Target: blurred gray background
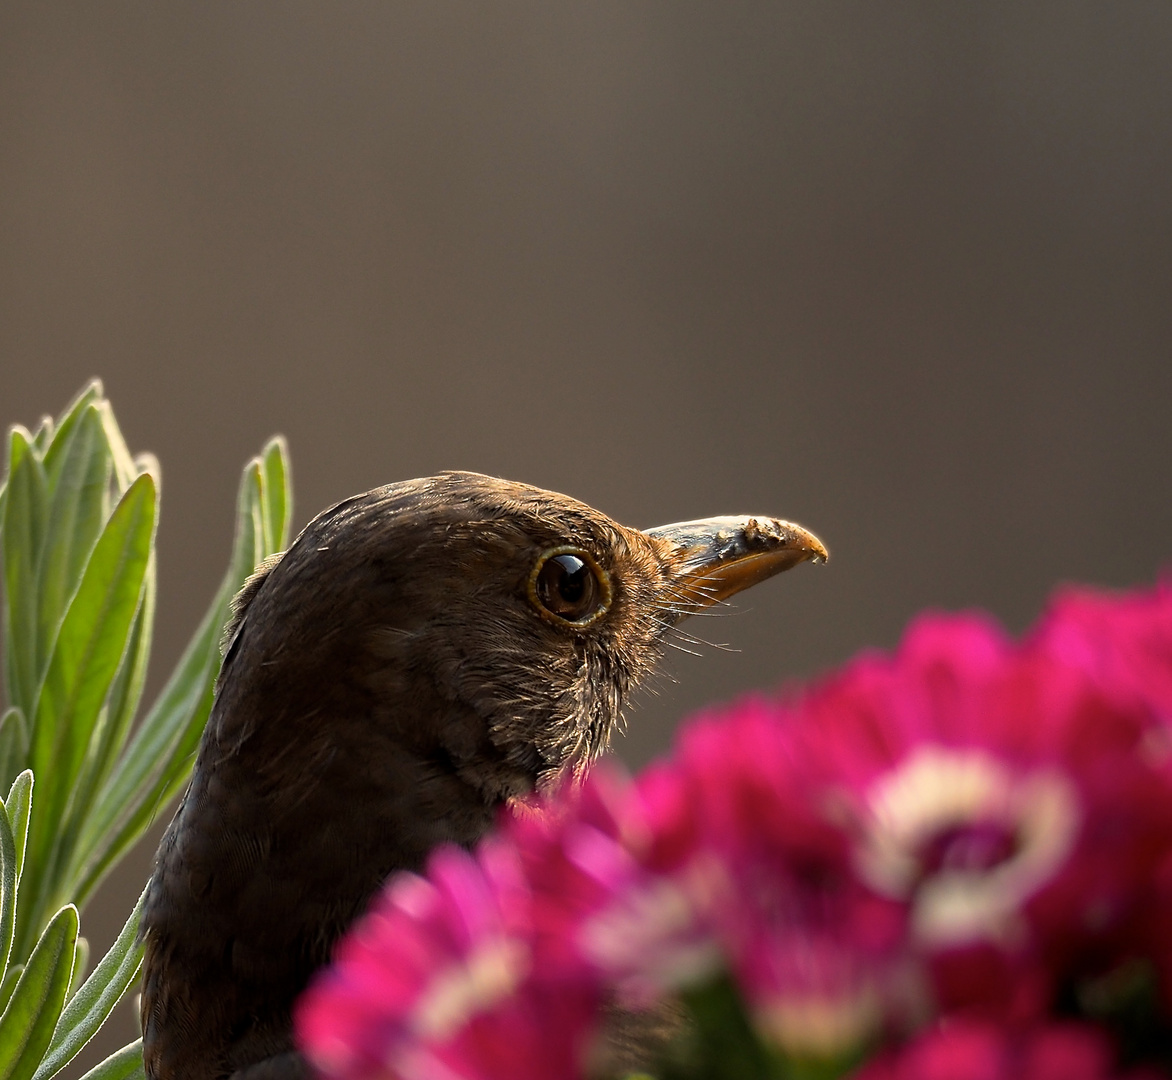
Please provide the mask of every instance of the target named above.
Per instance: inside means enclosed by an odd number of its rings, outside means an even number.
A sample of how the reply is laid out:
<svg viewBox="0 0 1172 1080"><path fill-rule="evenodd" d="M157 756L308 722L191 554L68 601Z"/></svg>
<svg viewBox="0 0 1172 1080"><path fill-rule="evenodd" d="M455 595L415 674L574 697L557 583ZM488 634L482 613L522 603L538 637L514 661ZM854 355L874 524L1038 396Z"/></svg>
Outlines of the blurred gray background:
<svg viewBox="0 0 1172 1080"><path fill-rule="evenodd" d="M670 658L671 681L637 704L621 754L636 765L667 748L677 719L704 703L820 671L867 645L890 645L918 609L980 605L1020 630L1058 582L1147 583L1169 562L1172 363L1172 4L1150 3L509 3L197 2L68 4L8 0L0 10L0 421L29 424L60 410L90 375L102 376L132 449L155 451L163 465L159 613L151 686L157 690L217 584L228 554L238 471L271 432L285 432L293 453L297 526L332 501L377 484L457 466L564 490L635 526L737 511L787 516L819 532L834 553L828 568L801 568L744 596L737 615L695 627L739 651ZM149 850L131 857L82 918L96 951L105 948L149 871ZM89 1064L136 1034L125 1009L86 1057Z"/></svg>

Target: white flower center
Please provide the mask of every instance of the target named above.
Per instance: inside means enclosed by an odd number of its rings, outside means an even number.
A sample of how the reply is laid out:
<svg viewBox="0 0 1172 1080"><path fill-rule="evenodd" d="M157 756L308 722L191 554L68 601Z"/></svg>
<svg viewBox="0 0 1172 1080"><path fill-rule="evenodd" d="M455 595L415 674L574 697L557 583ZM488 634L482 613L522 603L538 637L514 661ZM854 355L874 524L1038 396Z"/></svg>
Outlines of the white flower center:
<svg viewBox="0 0 1172 1080"><path fill-rule="evenodd" d="M877 779L866 794L867 825L859 860L860 872L874 887L891 896L913 899L912 930L926 944L956 943L983 938L1003 938L1017 930L1019 904L1051 876L1069 853L1079 825L1078 799L1072 783L1055 768L1039 768L1024 773L984 750L929 745L918 748L893 770Z"/></svg>

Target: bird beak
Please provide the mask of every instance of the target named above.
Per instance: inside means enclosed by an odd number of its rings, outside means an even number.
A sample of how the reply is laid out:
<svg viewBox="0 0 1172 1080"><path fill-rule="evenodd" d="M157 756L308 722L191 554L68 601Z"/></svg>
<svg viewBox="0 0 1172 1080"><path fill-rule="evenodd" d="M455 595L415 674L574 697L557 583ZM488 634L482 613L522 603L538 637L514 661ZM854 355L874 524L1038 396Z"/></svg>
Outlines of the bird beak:
<svg viewBox="0 0 1172 1080"><path fill-rule="evenodd" d="M725 600L739 592L806 561L826 562L828 551L817 537L796 524L771 518L727 516L673 524L646 530L647 535L670 545L669 558L676 572L676 587L689 604L702 608Z"/></svg>

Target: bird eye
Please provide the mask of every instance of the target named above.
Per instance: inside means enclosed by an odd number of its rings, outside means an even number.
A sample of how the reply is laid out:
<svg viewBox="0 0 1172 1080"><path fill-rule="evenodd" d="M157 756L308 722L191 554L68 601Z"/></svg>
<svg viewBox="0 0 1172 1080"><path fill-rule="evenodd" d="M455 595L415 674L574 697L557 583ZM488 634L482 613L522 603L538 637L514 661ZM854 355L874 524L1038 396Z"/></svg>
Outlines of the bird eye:
<svg viewBox="0 0 1172 1080"><path fill-rule="evenodd" d="M544 552L538 560L530 577L529 586L530 599L541 613L576 626L587 626L605 613L611 601L611 588L609 578L589 553L579 549L560 547Z"/></svg>

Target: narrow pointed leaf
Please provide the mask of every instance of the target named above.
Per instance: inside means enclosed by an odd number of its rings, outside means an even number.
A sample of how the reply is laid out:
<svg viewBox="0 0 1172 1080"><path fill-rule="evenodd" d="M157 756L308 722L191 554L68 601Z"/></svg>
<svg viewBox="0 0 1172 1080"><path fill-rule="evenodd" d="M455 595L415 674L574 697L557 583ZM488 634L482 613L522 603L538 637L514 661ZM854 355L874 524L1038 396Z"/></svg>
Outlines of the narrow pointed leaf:
<svg viewBox="0 0 1172 1080"><path fill-rule="evenodd" d="M145 890L127 922L108 952L66 1005L44 1057L36 1071L33 1080L46 1080L67 1064L99 1029L137 975L142 961L142 945L137 939Z"/></svg>
<svg viewBox="0 0 1172 1080"><path fill-rule="evenodd" d="M135 463L115 418L109 401L102 400L95 403L99 412L114 465L114 474L119 493L124 493L141 472L150 472L155 475L157 486L159 476L157 459L152 456L148 456L149 467L140 469Z"/></svg>
<svg viewBox="0 0 1172 1080"><path fill-rule="evenodd" d="M141 1038L111 1055L84 1074L81 1080L145 1080L145 1074L142 1053L142 1042Z"/></svg>
<svg viewBox="0 0 1172 1080"><path fill-rule="evenodd" d="M31 811L31 803L33 787L33 775L31 770L26 769L15 778L4 802L6 814L10 823L16 850L16 873L18 885L22 875Z"/></svg>
<svg viewBox="0 0 1172 1080"><path fill-rule="evenodd" d="M0 973L6 972L13 942L15 927L15 917L18 881L16 848L7 812L0 812Z"/></svg>
<svg viewBox="0 0 1172 1080"><path fill-rule="evenodd" d="M236 533L231 568L245 568L241 577L241 583L264 557L264 501L263 474L259 458L255 458L245 467L238 499Z"/></svg>
<svg viewBox="0 0 1172 1080"><path fill-rule="evenodd" d="M37 664L37 609L36 588L38 559L44 535L47 495L44 469L29 444L28 433L19 427L13 427L9 440L9 468L2 528L2 545L5 598L5 678L8 703L20 708L26 717L31 717L40 674Z"/></svg>
<svg viewBox="0 0 1172 1080"><path fill-rule="evenodd" d="M6 711L0 719L0 790L4 789L27 766L29 743L27 724L20 710L15 706Z"/></svg>
<svg viewBox="0 0 1172 1080"><path fill-rule="evenodd" d="M54 916L39 939L17 983L10 1000L0 1020L0 1080L29 1080L48 1046L59 1018L71 977L78 929L77 909L68 904Z"/></svg>
<svg viewBox="0 0 1172 1080"><path fill-rule="evenodd" d="M43 455L46 472L52 483L56 482L61 459L72 431L82 415L91 404L101 400L103 391L101 381L95 379L85 386L75 399L69 405L54 426L50 442Z"/></svg>
<svg viewBox="0 0 1172 1080"><path fill-rule="evenodd" d="M78 586L90 554L100 534L108 512L108 493L112 462L97 409L89 405L71 429L57 462L55 473L47 471L50 491L45 538L38 569L38 604L37 657L39 667L44 667L69 602Z"/></svg>
<svg viewBox="0 0 1172 1080"><path fill-rule="evenodd" d="M288 461L287 445L283 437L275 436L265 447L261 455L263 484L265 533L264 546L267 554L284 549L288 545L290 523L292 511L292 495Z"/></svg>

